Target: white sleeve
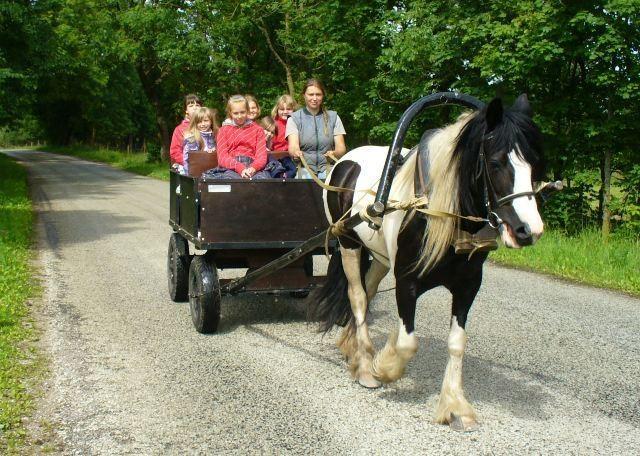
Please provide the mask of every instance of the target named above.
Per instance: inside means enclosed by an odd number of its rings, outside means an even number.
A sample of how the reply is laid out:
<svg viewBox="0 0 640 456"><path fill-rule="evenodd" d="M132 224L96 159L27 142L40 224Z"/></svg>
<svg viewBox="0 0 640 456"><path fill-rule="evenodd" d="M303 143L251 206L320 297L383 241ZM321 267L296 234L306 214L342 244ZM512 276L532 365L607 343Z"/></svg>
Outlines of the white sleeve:
<svg viewBox="0 0 640 456"><path fill-rule="evenodd" d="M285 132L285 138L292 134L299 134L298 127L293 118L294 117L289 117L287 121Z"/></svg>
<svg viewBox="0 0 640 456"><path fill-rule="evenodd" d="M334 133L333 131L334 136L339 135L346 135L346 131L345 130L342 122L339 116L336 113L336 120L334 128Z"/></svg>

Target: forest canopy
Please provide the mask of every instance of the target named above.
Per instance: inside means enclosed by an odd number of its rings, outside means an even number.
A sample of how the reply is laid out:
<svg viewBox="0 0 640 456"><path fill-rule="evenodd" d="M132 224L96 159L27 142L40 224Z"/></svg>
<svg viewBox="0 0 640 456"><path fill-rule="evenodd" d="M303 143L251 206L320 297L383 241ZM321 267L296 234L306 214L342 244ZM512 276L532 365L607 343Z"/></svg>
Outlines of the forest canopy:
<svg viewBox="0 0 640 456"><path fill-rule="evenodd" d="M282 93L298 95L306 77L320 77L329 88L328 103L344 120L349 148L368 143L387 144L402 112L415 100L432 92L456 90L487 101L498 95L509 104L521 93L527 93L544 134L549 178L565 180L569 187L547 211L547 221L569 231L596 223L607 233L613 228L640 233L640 162L637 145L640 110L640 3L636 0L566 2L557 0L380 1L209 0L4 0L0 5L0 136L6 142L42 140L52 144L88 143L132 150L166 150L172 129L182 117L182 95L197 92L208 106L222 108L227 97L235 93L253 93L267 111ZM440 125L456 116L456 110L440 109L425 114L410 137L414 142L422 127Z"/></svg>

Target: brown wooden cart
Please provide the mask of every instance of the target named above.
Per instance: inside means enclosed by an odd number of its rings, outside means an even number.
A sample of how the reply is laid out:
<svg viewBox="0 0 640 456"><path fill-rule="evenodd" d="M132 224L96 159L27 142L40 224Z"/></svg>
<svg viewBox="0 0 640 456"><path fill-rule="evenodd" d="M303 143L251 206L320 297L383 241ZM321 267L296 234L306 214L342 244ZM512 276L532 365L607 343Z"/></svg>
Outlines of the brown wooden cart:
<svg viewBox="0 0 640 456"><path fill-rule="evenodd" d="M314 276L312 255L324 255L323 239L328 226L324 212L321 190L312 180L282 179L252 180L240 179L224 180L199 177L204 169L215 167L215 155L190 156L190 177L170 172L170 224L174 231L170 238L168 253L168 281L170 297L176 302L189 300L194 327L201 333L216 332L220 319L220 303L222 295L242 293L286 293L301 297L325 281L325 276ZM236 279L218 279L218 270L226 268L247 268L246 275Z"/></svg>

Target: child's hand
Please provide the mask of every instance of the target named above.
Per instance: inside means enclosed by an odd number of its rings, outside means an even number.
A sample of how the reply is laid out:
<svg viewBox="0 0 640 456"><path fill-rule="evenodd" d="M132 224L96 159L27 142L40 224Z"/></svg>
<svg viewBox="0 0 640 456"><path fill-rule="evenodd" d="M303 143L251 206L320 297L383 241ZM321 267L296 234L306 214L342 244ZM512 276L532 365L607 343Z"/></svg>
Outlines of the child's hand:
<svg viewBox="0 0 640 456"><path fill-rule="evenodd" d="M211 148L213 149L205 149L205 152L210 153L214 153L216 150L216 148Z"/></svg>
<svg viewBox="0 0 640 456"><path fill-rule="evenodd" d="M256 170L252 167L247 167L249 168L246 168L242 171L241 176L243 178L250 178L255 174Z"/></svg>

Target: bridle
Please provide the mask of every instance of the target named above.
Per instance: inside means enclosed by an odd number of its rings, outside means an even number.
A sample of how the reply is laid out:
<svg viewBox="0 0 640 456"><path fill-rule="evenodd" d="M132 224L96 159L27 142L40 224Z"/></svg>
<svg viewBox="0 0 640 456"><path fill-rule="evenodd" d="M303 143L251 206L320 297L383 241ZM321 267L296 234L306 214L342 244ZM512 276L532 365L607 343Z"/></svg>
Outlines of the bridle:
<svg viewBox="0 0 640 456"><path fill-rule="evenodd" d="M492 228L496 229L505 222L498 216L496 210L502 207L516 199L522 197L526 197L530 198L536 195L536 191L531 191L512 193L499 199L491 179L488 168L485 152L485 141L492 139L493 135L489 132L488 134L483 131L476 169L476 179L482 176L483 182L483 198L487 213L487 222ZM490 195L495 201L495 209L492 207Z"/></svg>

